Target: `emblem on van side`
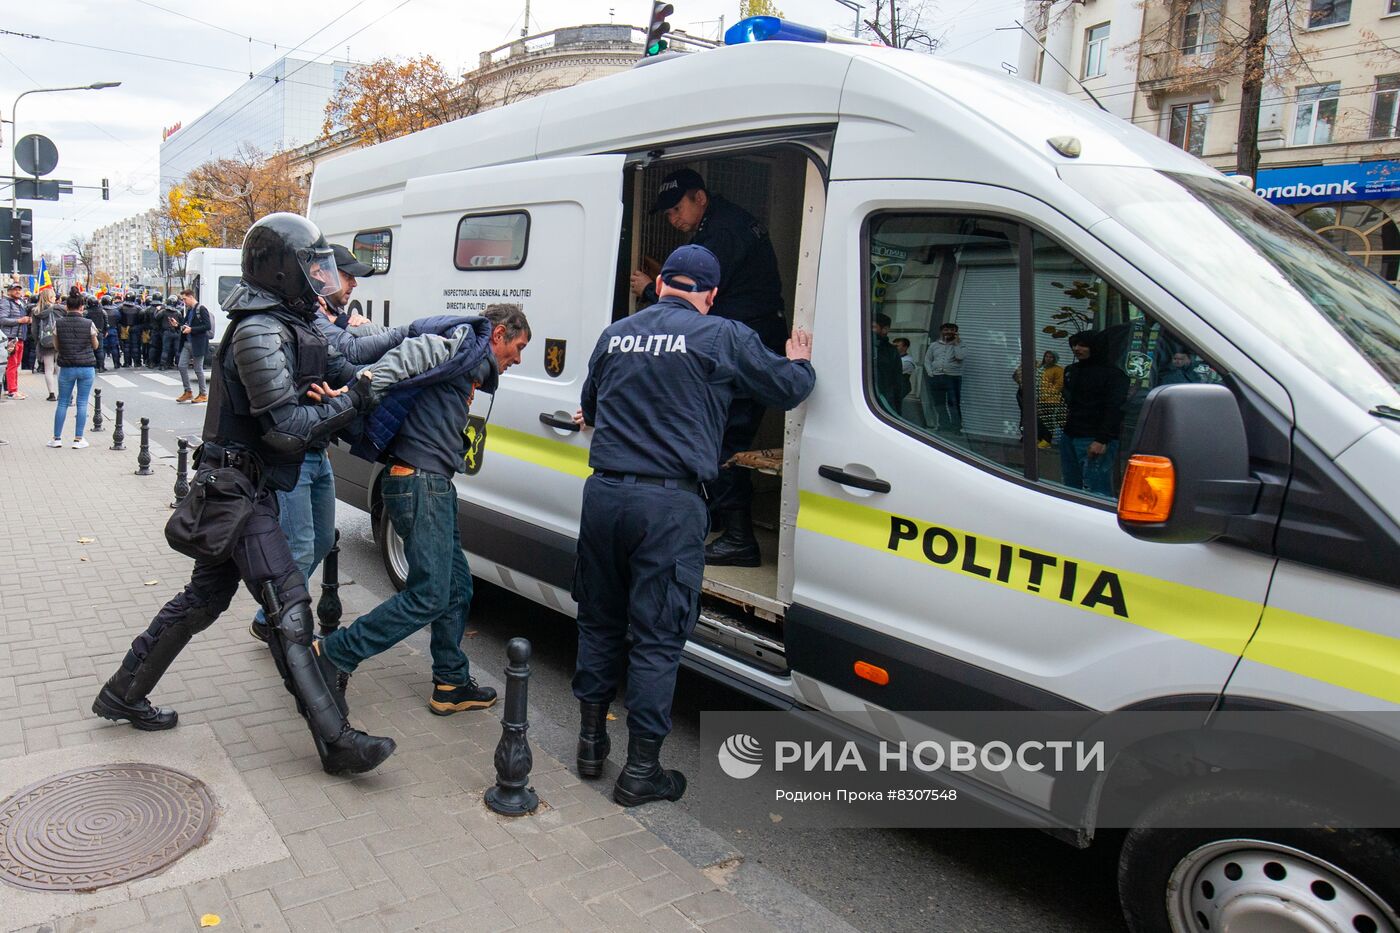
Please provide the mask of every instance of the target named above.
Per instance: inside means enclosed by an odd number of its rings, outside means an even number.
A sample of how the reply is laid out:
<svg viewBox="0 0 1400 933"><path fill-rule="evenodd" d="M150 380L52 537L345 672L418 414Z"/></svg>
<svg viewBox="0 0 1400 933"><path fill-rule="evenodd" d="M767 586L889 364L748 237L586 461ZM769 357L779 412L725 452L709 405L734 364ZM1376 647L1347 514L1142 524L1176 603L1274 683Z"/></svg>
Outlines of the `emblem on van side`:
<svg viewBox="0 0 1400 933"><path fill-rule="evenodd" d="M544 355L545 369L549 376L556 378L561 375L565 365L567 340L547 338L545 342L545 351Z"/></svg>
<svg viewBox="0 0 1400 933"><path fill-rule="evenodd" d="M470 475L476 475L480 471L484 458L484 450L487 434L485 418L471 414L468 419L468 423L463 433L467 443L467 447L464 457L465 474Z"/></svg>

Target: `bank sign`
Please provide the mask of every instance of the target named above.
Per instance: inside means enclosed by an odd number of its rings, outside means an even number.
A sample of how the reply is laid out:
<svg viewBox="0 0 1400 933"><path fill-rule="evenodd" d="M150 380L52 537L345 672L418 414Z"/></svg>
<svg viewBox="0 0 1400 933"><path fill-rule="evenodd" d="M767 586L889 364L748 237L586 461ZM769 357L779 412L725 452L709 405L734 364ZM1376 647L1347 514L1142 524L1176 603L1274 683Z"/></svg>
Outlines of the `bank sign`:
<svg viewBox="0 0 1400 933"><path fill-rule="evenodd" d="M1272 203L1279 204L1367 200L1377 200L1400 197L1400 161L1382 160L1358 163L1263 170L1258 172L1255 181L1256 194Z"/></svg>

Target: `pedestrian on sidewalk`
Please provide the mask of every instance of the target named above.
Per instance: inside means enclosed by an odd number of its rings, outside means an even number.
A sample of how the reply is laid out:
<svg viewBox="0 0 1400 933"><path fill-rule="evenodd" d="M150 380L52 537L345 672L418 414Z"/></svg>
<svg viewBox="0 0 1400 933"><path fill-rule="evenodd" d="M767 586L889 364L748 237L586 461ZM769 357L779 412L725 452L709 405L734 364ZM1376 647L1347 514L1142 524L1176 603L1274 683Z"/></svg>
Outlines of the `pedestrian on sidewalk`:
<svg viewBox="0 0 1400 933"><path fill-rule="evenodd" d="M625 765L614 786L613 799L625 806L682 798L687 782L681 772L660 767L659 752L672 727L671 708L681 652L698 619L709 517L698 488L716 478L727 413L735 396L747 396L758 406L791 410L814 389L810 334L797 328L787 342L785 358L770 351L755 331L741 322L712 315L722 276L719 259L703 245L685 245L672 252L655 281L658 303L605 328L591 356L575 423L596 427L588 459L594 471L584 486L573 595L578 604L578 654L572 689L581 706L577 766L581 777L598 778L611 747L606 730L607 708L616 696L624 659L627 663L626 699L629 742ZM649 352L626 352L635 345Z"/></svg>
<svg viewBox="0 0 1400 933"><path fill-rule="evenodd" d="M302 463L297 483L291 491L278 491L279 520L299 569L308 581L335 543L335 478L327 453L328 441L310 446ZM327 339L329 359L333 360L339 355L358 365L376 362L387 352L400 344L410 331L408 327L351 332L333 323L345 314L348 326L349 316L345 309L359 277L374 275L373 267L361 262L346 247L332 243L332 250L342 287L334 294L325 298L325 305L316 316L315 324ZM259 608L250 627L253 637L266 643L271 635L264 611Z"/></svg>
<svg viewBox="0 0 1400 933"><path fill-rule="evenodd" d="M30 333L38 348L38 365L42 368L47 391L47 401L56 401L57 379L57 370L55 342L55 332L57 323L63 315L60 305L55 301L53 287L46 286L39 291L39 303L30 323Z"/></svg>
<svg viewBox="0 0 1400 933"><path fill-rule="evenodd" d="M96 361L95 352L100 343L96 326L84 316L85 301L80 295L72 294L65 300L67 313L57 322L54 335L55 355L58 368L58 395L54 423L54 435L48 446L55 448L62 446L62 430L73 393L77 391L76 420L73 449L82 449L90 446L84 437L89 398L93 386Z"/></svg>
<svg viewBox="0 0 1400 933"><path fill-rule="evenodd" d="M231 323L213 373L218 407L207 416L196 464L201 469L240 472L249 484L248 510L230 540L228 554L196 560L189 583L157 613L147 629L136 637L117 671L104 683L92 706L94 714L151 732L175 727L177 713L151 705L148 696L193 636L210 626L228 608L242 581L262 604L272 625L271 647L276 665L309 728L324 771L330 774L361 773L377 767L396 750L391 738L371 736L350 726L344 694L336 689L335 671L314 649L310 594L279 525L274 492L292 489L307 448L349 426L368 405L368 393L357 383L349 390L330 389L327 379L347 383L353 374L329 370L326 341L313 324L319 299L340 287L329 245L314 224L297 214L275 213L258 220L244 237L240 283L223 304Z"/></svg>
<svg viewBox="0 0 1400 933"><path fill-rule="evenodd" d="M89 296L86 300L86 306L85 317L92 322L99 337L99 345L94 354L96 366L96 372L101 373L105 371L105 364L101 341L107 330L107 314L97 298Z"/></svg>
<svg viewBox="0 0 1400 933"><path fill-rule="evenodd" d="M23 399L28 397L18 390L18 374L24 353L25 338L31 318L22 299L23 287L19 282L11 282L6 286L4 299L0 299L0 334L6 342L8 353L5 368L4 392L10 399Z"/></svg>
<svg viewBox="0 0 1400 933"><path fill-rule="evenodd" d="M414 343L437 338L412 336L382 359L376 370L391 369L390 382L402 376L402 391L417 393L394 400L392 389L376 413L406 412L398 423L383 429L393 437L383 449L388 468L381 487L384 507L395 532L402 538L409 571L405 587L352 624L332 632L319 643L321 655L330 660L342 675L350 675L360 663L390 648L418 630L429 626L434 688L429 698L429 710L438 715L491 707L496 701L496 691L479 685L471 676L469 660L461 648L474 585L459 536L454 475L465 470L469 409L476 388L495 395L501 374L517 363L532 334L519 304L489 305L484 318L452 319L449 343L457 341L447 360L416 374L410 364L427 346ZM432 318L413 323L416 334L431 324ZM385 422L372 423L366 433L373 433Z"/></svg>
<svg viewBox="0 0 1400 933"><path fill-rule="evenodd" d="M212 319L206 307L198 303L196 293L191 289L185 289L181 293L184 309L184 317L179 332L182 336L183 344L179 352L178 364L184 392L175 401L202 404L208 401L204 363L212 328ZM189 370L192 364L197 377L198 395L192 397Z"/></svg>

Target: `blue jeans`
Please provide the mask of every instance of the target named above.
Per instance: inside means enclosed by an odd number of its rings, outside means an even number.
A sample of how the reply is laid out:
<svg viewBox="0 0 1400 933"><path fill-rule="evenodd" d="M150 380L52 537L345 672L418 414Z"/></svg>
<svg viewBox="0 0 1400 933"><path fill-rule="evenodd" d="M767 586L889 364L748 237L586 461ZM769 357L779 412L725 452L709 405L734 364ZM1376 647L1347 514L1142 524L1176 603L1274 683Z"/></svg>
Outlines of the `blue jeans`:
<svg viewBox="0 0 1400 933"><path fill-rule="evenodd" d="M433 682L461 687L469 681L469 662L461 647L473 590L470 568L460 545L457 523L457 497L451 478L419 470L408 476L386 476L382 484L383 506L395 532L402 538L409 570L405 588L348 626L336 630L324 639L322 649L340 671L351 672L363 661L391 647L425 626L430 626Z"/></svg>
<svg viewBox="0 0 1400 933"><path fill-rule="evenodd" d="M277 491L280 525L288 541L293 558L309 587L312 574L329 552L334 543L335 523L335 487L332 467L325 451L307 452L301 466L297 484L291 491ZM261 606L255 615L258 623L265 623L265 614Z"/></svg>
<svg viewBox="0 0 1400 933"><path fill-rule="evenodd" d="M1105 452L1097 457L1089 457L1086 451L1095 438L1062 436L1060 440L1060 449L1063 483L1070 488L1108 497L1113 497L1112 484L1119 444L1117 440L1107 442Z"/></svg>
<svg viewBox="0 0 1400 933"><path fill-rule="evenodd" d="M90 366L78 367L66 367L59 367L58 382L57 405L54 422L54 438L60 438L73 392L77 389L77 402L75 438L83 438L87 415L89 400L95 376L95 367Z"/></svg>

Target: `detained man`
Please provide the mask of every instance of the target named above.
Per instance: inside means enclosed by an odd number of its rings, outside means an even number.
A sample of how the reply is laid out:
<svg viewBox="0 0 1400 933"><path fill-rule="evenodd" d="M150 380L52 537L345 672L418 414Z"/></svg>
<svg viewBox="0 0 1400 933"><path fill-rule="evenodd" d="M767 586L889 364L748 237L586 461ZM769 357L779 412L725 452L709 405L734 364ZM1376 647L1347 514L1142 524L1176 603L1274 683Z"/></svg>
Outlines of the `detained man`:
<svg viewBox="0 0 1400 933"><path fill-rule="evenodd" d="M430 629L433 689L427 705L437 716L490 707L496 702L496 690L478 685L470 675L469 661L461 647L473 589L470 569L461 546L457 522L457 496L452 477L465 470L469 408L477 388L495 395L500 375L519 362L532 333L520 305L502 304L487 307L485 318L458 318L448 334L422 333L422 321L414 323L415 334L368 372L367 387L387 383L412 394L394 400L392 389L375 413L395 419L386 429L384 418L365 429L368 435L390 434L380 457L388 466L382 482L383 506L395 532L402 538L408 567L406 586L372 611L317 641L317 650L341 672L343 682L363 661L384 651L426 626ZM379 390L371 387L371 398L379 398Z"/></svg>

